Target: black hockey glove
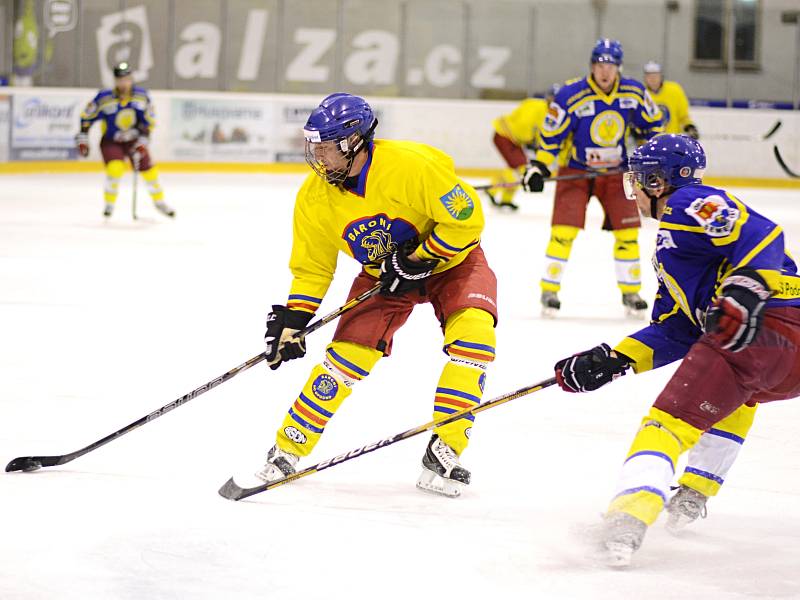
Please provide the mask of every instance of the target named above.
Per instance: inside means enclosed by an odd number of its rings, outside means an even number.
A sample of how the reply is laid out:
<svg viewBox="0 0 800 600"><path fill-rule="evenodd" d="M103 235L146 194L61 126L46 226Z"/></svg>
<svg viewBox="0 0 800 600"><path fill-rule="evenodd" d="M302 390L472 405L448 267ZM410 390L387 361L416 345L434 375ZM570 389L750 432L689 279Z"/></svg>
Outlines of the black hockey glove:
<svg viewBox="0 0 800 600"><path fill-rule="evenodd" d="M545 164L536 160L532 160L530 164L527 168L522 178L521 184L524 190L528 192L539 192L543 191L544 185L544 180L551 176L551 172Z"/></svg>
<svg viewBox="0 0 800 600"><path fill-rule="evenodd" d="M687 124L684 128L684 133L695 140L699 140L699 132L697 128L694 124Z"/></svg>
<svg viewBox="0 0 800 600"><path fill-rule="evenodd" d="M412 243L406 242L401 247L385 257L380 268L381 295L398 296L423 286L424 280L431 276L438 263L436 260L428 260L412 261L408 256L417 246L416 240Z"/></svg>
<svg viewBox="0 0 800 600"><path fill-rule="evenodd" d="M706 313L705 330L712 338L719 342L722 348L734 352L739 352L751 344L756 337L762 325L764 308L768 299L772 295L765 280L754 270L746 268L736 270L722 282L720 294Z"/></svg>
<svg viewBox="0 0 800 600"><path fill-rule="evenodd" d="M272 309L267 318L267 328L265 336L266 352L266 359L270 369L275 370L285 361L303 357L306 353L305 338L297 339L293 337L295 333L305 328L313 315L303 311L290 310L280 305L273 305Z"/></svg>
<svg viewBox="0 0 800 600"><path fill-rule="evenodd" d="M630 365L630 359L622 355L611 357L611 348L604 343L591 349L561 360L555 364L555 374L558 385L566 392L584 392L593 391L619 377L625 374Z"/></svg>

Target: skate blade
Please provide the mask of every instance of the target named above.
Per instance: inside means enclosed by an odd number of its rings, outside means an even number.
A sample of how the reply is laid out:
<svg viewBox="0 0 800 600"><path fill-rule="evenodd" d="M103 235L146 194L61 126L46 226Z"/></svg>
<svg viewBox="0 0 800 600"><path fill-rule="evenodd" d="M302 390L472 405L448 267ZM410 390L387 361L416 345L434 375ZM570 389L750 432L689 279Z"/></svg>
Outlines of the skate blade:
<svg viewBox="0 0 800 600"><path fill-rule="evenodd" d="M458 497L461 495L464 484L456 481L444 478L437 474L424 469L416 484L417 488L423 491L453 498Z"/></svg>
<svg viewBox="0 0 800 600"><path fill-rule="evenodd" d="M684 515L677 514L669 514L669 516L666 525L666 530L673 535L680 535L687 526L694 522L695 519L692 519Z"/></svg>
<svg viewBox="0 0 800 600"><path fill-rule="evenodd" d="M545 318L551 318L551 319L556 317L559 311L560 310L555 308L549 307L545 307L543 306L541 310L541 316Z"/></svg>
<svg viewBox="0 0 800 600"><path fill-rule="evenodd" d="M616 542L606 542L604 554L602 558L604 563L608 566L614 568L624 568L630 566L634 550L628 545Z"/></svg>

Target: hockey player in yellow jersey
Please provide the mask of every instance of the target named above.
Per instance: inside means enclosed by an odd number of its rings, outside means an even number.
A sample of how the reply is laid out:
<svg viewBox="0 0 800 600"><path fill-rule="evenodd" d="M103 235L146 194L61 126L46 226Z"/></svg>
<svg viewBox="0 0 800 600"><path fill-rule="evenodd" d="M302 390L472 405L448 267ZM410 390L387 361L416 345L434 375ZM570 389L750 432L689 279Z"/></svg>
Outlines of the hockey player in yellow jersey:
<svg viewBox="0 0 800 600"><path fill-rule="evenodd" d="M381 282L381 292L343 315L322 361L314 367L279 428L274 446L269 450L265 466L255 475L266 483L292 474L299 459L309 455L335 413L357 382L367 376L380 358L391 354L393 333L404 323L417 303L431 303L443 332L442 350L448 356L433 397L434 420L481 402L487 366L495 354L496 280L479 245L485 217L474 189L456 176L452 159L441 151L420 143L373 139L377 121L369 104L363 98L341 93L326 97L310 116L304 128L307 162L313 169L298 192L294 213L293 246L289 265L293 278L286 305L274 305L267 321L266 356L272 370L285 361L305 356L305 342L292 337L306 326L321 303L332 280L340 252L357 260L363 267L353 284L348 298L353 298ZM423 469L416 486L425 490L456 497L471 477L458 459L468 444L474 418L470 416L436 428L422 459ZM395 398L407 402L399 388Z"/></svg>
<svg viewBox="0 0 800 600"><path fill-rule="evenodd" d="M506 184L518 182L524 173L529 161L528 152L535 152L540 142L540 132L547 114L548 107L560 88L561 84L552 84L543 98L526 98L511 112L493 120L494 134L493 142L508 167L491 179L491 184L500 183ZM490 200L496 206L506 206L514 210L519 208L513 201L518 187L493 188L487 191Z"/></svg>
<svg viewBox="0 0 800 600"><path fill-rule="evenodd" d="M76 136L76 145L80 154L86 158L89 153L89 142L88 133L93 123L100 120L102 128L100 148L105 165L106 179L104 194L105 204L103 215L108 218L112 215L118 194L119 183L125 170L125 161L130 161L135 171L139 171L146 183L155 207L166 216L175 217L175 211L165 202L157 168L152 161L149 150L149 138L154 126L154 117L149 95L145 89L133 84L132 69L129 63L123 62L114 67L115 85L113 89L101 89L86 107L81 115L80 131Z"/></svg>
<svg viewBox="0 0 800 600"><path fill-rule="evenodd" d="M689 103L686 95L681 85L677 82L664 79L661 65L654 61L649 61L644 66L644 75L643 80L651 97L661 110L663 116L664 132L669 133L685 134L695 139L699 139L699 131L689 115Z"/></svg>

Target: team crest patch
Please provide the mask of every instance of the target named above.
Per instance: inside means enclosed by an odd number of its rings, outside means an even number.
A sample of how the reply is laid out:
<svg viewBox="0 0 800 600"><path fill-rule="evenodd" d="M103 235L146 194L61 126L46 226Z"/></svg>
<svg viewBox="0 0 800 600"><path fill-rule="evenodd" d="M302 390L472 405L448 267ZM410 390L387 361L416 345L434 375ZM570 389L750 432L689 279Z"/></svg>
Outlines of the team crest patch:
<svg viewBox="0 0 800 600"><path fill-rule="evenodd" d="M338 391L338 384L332 376L325 374L321 374L316 378L312 384L312 391L315 397L323 401L328 401L334 398Z"/></svg>
<svg viewBox="0 0 800 600"><path fill-rule="evenodd" d="M485 373L481 373L478 380L478 384L481 391L483 393L485 385L486 378L486 374Z"/></svg>
<svg viewBox="0 0 800 600"><path fill-rule="evenodd" d="M403 219L395 218L393 219L382 213L375 215L365 216L349 223L344 229L341 237L348 245L355 259L364 264L378 264L383 257L392 252L403 242L414 237L418 237L419 233L413 225Z"/></svg>
<svg viewBox="0 0 800 600"><path fill-rule="evenodd" d="M707 234L712 237L723 237L730 234L740 214L738 209L730 207L720 195L713 195L697 199L684 211L702 226Z"/></svg>
<svg viewBox="0 0 800 600"><path fill-rule="evenodd" d="M452 217L461 221L468 219L474 211L474 203L472 199L463 189L459 183L452 190L440 198L440 200Z"/></svg>

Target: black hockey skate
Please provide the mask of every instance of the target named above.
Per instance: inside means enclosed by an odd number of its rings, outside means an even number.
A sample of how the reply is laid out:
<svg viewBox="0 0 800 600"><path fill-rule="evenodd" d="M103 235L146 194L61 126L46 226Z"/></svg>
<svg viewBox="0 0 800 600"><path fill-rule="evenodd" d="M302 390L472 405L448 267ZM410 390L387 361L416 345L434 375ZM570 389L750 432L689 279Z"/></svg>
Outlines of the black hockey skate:
<svg viewBox="0 0 800 600"><path fill-rule="evenodd" d="M162 200L156 201L153 203L157 210L166 216L171 218L175 218L175 210L168 205Z"/></svg>
<svg viewBox="0 0 800 600"><path fill-rule="evenodd" d="M541 295L542 315L549 317L555 316L560 309L561 305L557 292L549 291L543 291Z"/></svg>
<svg viewBox="0 0 800 600"><path fill-rule="evenodd" d="M645 316L645 312L648 308L647 302L637 293L622 294L622 303L626 310L627 315L640 318Z"/></svg>
<svg viewBox="0 0 800 600"><path fill-rule="evenodd" d="M644 522L633 516L623 512L608 513L604 518L601 551L603 560L608 566L617 567L624 567L629 566L634 553L641 545L645 534L647 530L647 526Z"/></svg>
<svg viewBox="0 0 800 600"><path fill-rule="evenodd" d="M113 213L114 208L114 204L113 203L109 203L107 202L104 207L103 214L104 217L107 218L111 217Z"/></svg>
<svg viewBox="0 0 800 600"><path fill-rule="evenodd" d="M461 495L462 488L470 483L471 473L460 465L458 454L440 439L437 434L433 434L429 442L422 460L423 470L416 484L419 489L451 497L457 497Z"/></svg>
<svg viewBox="0 0 800 600"><path fill-rule="evenodd" d="M500 201L488 190L483 190L486 194L493 206L500 208L507 207L514 211L518 210L519 206L513 202L504 202Z"/></svg>
<svg viewBox="0 0 800 600"><path fill-rule="evenodd" d="M706 505L708 497L697 491L684 485L680 485L669 501L666 507L668 514L667 529L672 533L678 532L699 518L706 518L707 514L707 509Z"/></svg>

